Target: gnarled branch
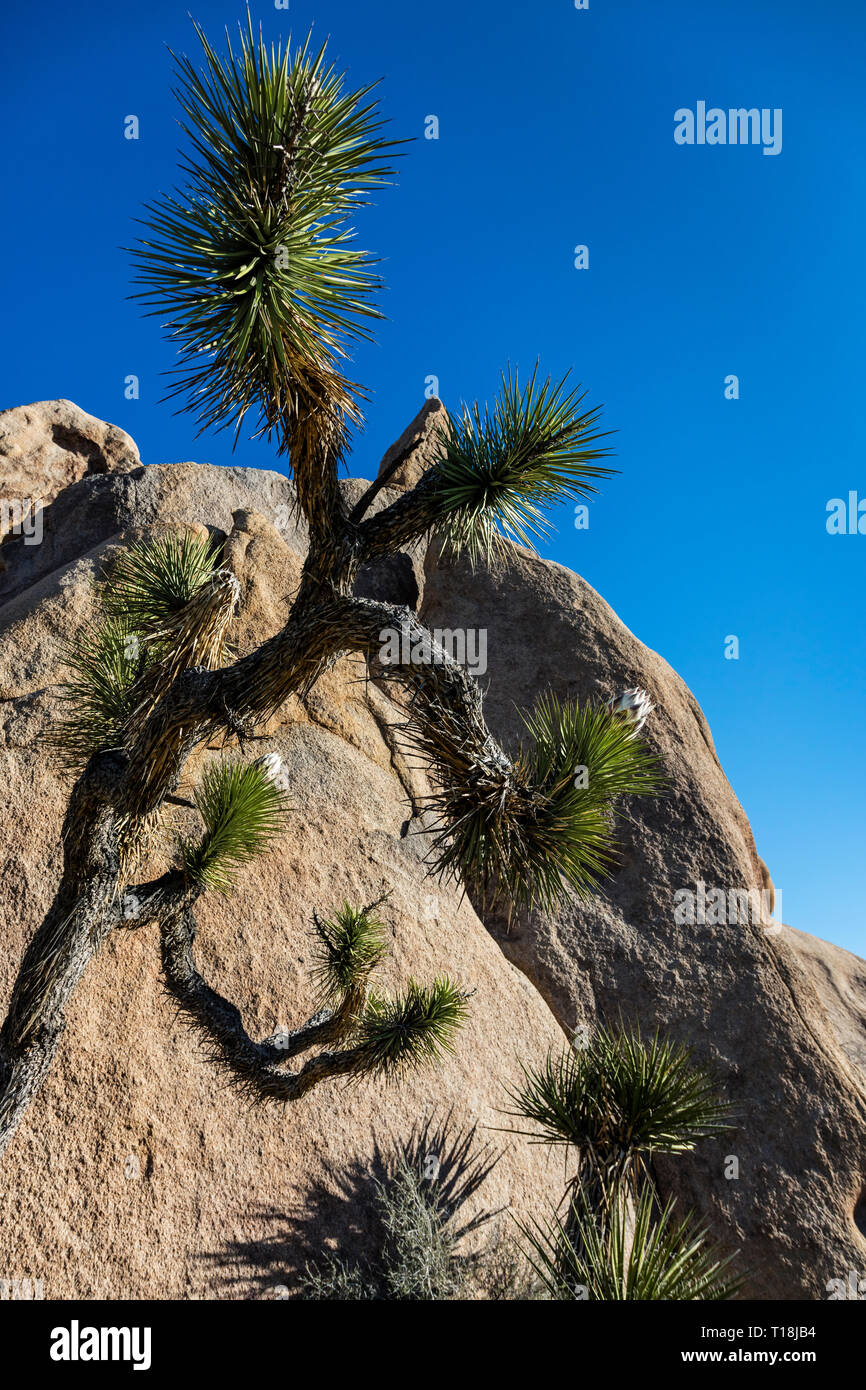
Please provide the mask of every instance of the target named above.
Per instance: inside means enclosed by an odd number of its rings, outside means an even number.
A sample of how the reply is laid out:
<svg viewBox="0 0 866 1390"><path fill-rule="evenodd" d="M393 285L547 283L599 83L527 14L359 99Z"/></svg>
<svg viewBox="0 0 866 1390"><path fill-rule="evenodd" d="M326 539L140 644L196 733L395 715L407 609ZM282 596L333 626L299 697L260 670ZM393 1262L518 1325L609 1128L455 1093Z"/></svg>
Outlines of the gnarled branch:
<svg viewBox="0 0 866 1390"><path fill-rule="evenodd" d="M211 1059L227 1071L233 1083L253 1099L287 1101L298 1099L318 1083L331 1077L351 1075L360 1071L361 1055L357 1049L322 1053L310 1059L298 1073L284 1071L285 1062L313 1047L338 1043L350 1034L359 1000L347 997L337 1010L321 1010L293 1033L272 1035L259 1043L248 1036L238 1008L207 984L196 968L193 949L197 929L191 905L184 905L164 918L161 927L162 962L167 986L188 1021L207 1045Z"/></svg>

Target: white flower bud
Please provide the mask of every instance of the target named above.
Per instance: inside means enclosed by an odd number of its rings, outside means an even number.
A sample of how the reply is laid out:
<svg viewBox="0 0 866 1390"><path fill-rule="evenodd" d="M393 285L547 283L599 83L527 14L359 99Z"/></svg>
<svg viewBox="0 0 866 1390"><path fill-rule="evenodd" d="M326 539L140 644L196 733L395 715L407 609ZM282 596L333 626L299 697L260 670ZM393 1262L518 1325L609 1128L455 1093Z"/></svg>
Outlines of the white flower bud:
<svg viewBox="0 0 866 1390"><path fill-rule="evenodd" d="M621 718L632 726L635 734L639 733L654 707L651 702L647 692L639 688L632 688L624 691L606 702L606 708L613 714Z"/></svg>
<svg viewBox="0 0 866 1390"><path fill-rule="evenodd" d="M281 756L275 752L271 752L256 759L253 765L261 768L265 777L272 782L276 782L282 771L283 766Z"/></svg>

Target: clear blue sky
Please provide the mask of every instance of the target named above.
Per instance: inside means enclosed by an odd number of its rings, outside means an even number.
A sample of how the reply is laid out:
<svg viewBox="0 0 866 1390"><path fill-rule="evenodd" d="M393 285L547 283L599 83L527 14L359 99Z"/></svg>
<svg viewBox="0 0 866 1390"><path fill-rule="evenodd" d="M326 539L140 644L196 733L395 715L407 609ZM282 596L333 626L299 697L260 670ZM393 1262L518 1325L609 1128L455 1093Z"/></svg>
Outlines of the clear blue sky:
<svg viewBox="0 0 866 1390"><path fill-rule="evenodd" d="M586 12L563 0L517 6L485 0L409 4L404 0L292 0L289 12L253 3L267 38L314 24L357 85L384 76L382 98L394 135L418 137L399 167L399 181L359 223L363 243L385 257L387 322L353 369L374 393L351 471L369 476L384 449L422 403L426 376L436 374L445 404L492 396L506 361L577 373L616 430L619 473L592 508L590 530L576 533L565 508L548 554L584 574L639 637L666 657L693 689L709 720L723 765L748 814L791 923L866 954L863 901L866 680L863 610L866 535L828 536L826 502L866 488L863 388L866 275L863 247L866 128L866 9L861 0L592 0ZM145 461L231 461L229 436L195 438L192 419L158 403L172 351L130 302L125 245L140 203L173 184L177 135L167 48L196 51L186 3L90 3L17 6L3 16L6 202L0 228L5 285L1 407L62 395L132 433ZM708 106L783 109L783 152L772 158L756 147L675 145L674 112L704 99ZM192 12L215 38L243 17L242 3L208 0ZM241 444L234 462L269 468L273 458L264 444ZM122 138L126 115L140 117L140 140ZM589 245L589 270L573 269L575 245ZM124 400L124 377L140 377L140 400ZM428 114L440 118L439 141L422 138ZM724 660L724 639L739 636L740 660ZM739 376L740 400L725 400L724 379Z"/></svg>

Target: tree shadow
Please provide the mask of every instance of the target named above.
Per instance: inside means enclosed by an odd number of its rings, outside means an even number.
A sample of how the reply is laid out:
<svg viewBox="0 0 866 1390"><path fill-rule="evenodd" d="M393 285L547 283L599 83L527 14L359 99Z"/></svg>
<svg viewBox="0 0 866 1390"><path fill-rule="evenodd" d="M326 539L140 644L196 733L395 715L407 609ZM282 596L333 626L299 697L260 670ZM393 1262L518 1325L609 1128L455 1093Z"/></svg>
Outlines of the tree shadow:
<svg viewBox="0 0 866 1390"><path fill-rule="evenodd" d="M275 1299L297 1297L305 1270L333 1254L349 1265L365 1265L383 1249L386 1238L378 1197L382 1186L392 1179L401 1160L414 1165L441 1209L454 1224L457 1239L465 1236L501 1213L482 1210L463 1218L462 1207L473 1198L501 1156L490 1145L476 1143L477 1126L456 1127L451 1110L439 1120L433 1113L417 1123L406 1142L373 1136L372 1152L356 1156L348 1166L339 1166L324 1158L322 1174L309 1182L299 1202L287 1211L263 1206L248 1211L249 1224L261 1234L249 1240L236 1239L198 1258L211 1267L215 1297Z"/></svg>

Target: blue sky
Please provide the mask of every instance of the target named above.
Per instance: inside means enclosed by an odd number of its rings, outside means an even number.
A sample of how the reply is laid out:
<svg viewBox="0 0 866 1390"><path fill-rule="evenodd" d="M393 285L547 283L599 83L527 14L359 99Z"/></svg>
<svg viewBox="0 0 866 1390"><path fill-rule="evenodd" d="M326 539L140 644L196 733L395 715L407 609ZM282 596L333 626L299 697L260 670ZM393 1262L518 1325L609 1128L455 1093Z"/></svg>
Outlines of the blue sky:
<svg viewBox="0 0 866 1390"><path fill-rule="evenodd" d="M616 431L618 476L606 483L583 532L564 508L547 554L581 572L640 638L665 656L691 686L709 719L723 766L747 812L790 923L866 954L863 901L866 674L863 610L866 535L827 535L827 501L866 491L861 375L866 347L863 148L866 144L866 9L860 0L645 0L535 3L290 0L290 10L252 3L267 38L315 27L357 86L383 76L382 102L395 136L414 136L397 178L358 224L362 243L384 257L386 321L352 368L373 394L350 471L370 476L383 450L422 404L426 378L436 375L445 404L492 396L507 361L559 375L571 367ZM20 6L2 18L7 208L0 227L5 278L1 407L62 396L130 431L149 464L183 459L273 467L268 445L241 443L233 460L228 435L194 438L194 421L159 403L172 350L130 301L126 256L140 204L173 184L177 134L168 46L194 55L196 44L185 3L118 4ZM674 111L716 106L782 109L782 153L767 157L759 146L675 144ZM207 1L191 11L214 39L242 18L242 4ZM140 139L124 140L124 116L139 116ZM574 269L574 246L589 246L589 269ZM140 399L124 399L124 378L140 377ZM439 140L424 139L425 116L439 117ZM739 660L724 659L727 636L739 637ZM728 375L739 377L739 400L724 399Z"/></svg>

